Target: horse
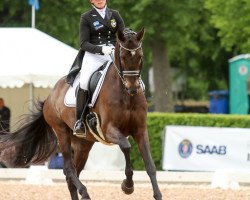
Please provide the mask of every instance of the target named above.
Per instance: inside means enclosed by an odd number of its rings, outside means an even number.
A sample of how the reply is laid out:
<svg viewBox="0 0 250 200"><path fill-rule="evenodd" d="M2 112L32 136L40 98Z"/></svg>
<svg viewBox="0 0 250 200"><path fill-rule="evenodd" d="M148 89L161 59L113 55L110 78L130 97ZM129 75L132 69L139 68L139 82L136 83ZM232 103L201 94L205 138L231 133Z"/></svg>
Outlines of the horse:
<svg viewBox="0 0 250 200"><path fill-rule="evenodd" d="M100 126L106 142L118 145L125 156L125 174L126 178L121 182L121 188L125 194L130 194L134 192L133 171L130 158L131 145L128 139L129 136L133 138L143 159L146 171L151 181L154 199L158 200L162 200L162 196L157 182L156 173L156 168L151 155L146 121L147 117L147 102L143 90L140 86L140 76L143 65L142 62L143 56L142 41L144 34L144 27L137 32L131 31L119 31L117 34L117 41L115 47L113 61L108 70L95 106L89 110L96 113L100 119ZM80 138L73 135L73 128L75 121L75 108L66 107L64 104L64 96L70 86L66 82L66 77L62 77L55 85L48 97L42 102L36 102L37 110L30 114L19 128L11 133L0 136L0 143L2 147L15 146L15 156L13 162L14 167L23 167L28 166L33 163L41 163L48 159L56 149L58 144L64 160L63 172L66 177L67 184L72 200L78 200L78 192L82 200L86 200L90 199L86 186L81 183L79 179L80 172L82 171L88 158L89 153L94 143L97 142L96 138L88 131L85 138Z"/></svg>

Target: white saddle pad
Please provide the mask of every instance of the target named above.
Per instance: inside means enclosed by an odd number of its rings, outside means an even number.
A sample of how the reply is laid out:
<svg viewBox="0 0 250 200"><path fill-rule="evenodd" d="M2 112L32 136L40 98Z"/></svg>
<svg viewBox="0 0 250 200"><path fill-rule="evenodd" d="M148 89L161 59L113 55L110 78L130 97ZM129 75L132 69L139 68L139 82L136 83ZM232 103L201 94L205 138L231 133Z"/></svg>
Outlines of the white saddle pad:
<svg viewBox="0 0 250 200"><path fill-rule="evenodd" d="M79 72L75 79L72 87L69 87L68 91L67 91L65 96L64 101L65 106L70 107L76 107L76 92L75 94L76 89L79 84L80 74L80 72ZM100 91L106 75L108 69L111 63L111 61L110 61L106 64L109 65L105 67L104 70L101 71L101 76L99 80L96 88L92 96L91 102L89 103L89 107L93 107L94 106Z"/></svg>

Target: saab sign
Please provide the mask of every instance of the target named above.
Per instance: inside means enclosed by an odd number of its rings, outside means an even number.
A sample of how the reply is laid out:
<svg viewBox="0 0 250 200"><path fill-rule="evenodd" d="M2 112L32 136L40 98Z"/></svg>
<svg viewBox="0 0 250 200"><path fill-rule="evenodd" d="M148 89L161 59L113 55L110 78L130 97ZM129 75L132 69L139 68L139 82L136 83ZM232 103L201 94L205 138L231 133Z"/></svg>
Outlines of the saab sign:
<svg viewBox="0 0 250 200"><path fill-rule="evenodd" d="M222 146L211 145L207 145L199 144L195 146L196 151L195 152L195 153L200 154L207 154L214 155L212 154L222 155L226 155L226 151L227 147L222 145ZM185 139L179 144L178 148L179 154L182 158L188 158L191 154L193 150L193 145L189 140Z"/></svg>
<svg viewBox="0 0 250 200"><path fill-rule="evenodd" d="M226 146L219 146L213 145L215 146L205 145L200 145L200 144L196 146L197 151L195 152L198 154L210 154L225 155L226 153Z"/></svg>
<svg viewBox="0 0 250 200"><path fill-rule="evenodd" d="M197 127L183 126L167 126L165 129L164 145L163 160L163 170L185 170L212 171L220 169L249 169L250 167L249 157L250 151L250 129L230 128Z"/></svg>

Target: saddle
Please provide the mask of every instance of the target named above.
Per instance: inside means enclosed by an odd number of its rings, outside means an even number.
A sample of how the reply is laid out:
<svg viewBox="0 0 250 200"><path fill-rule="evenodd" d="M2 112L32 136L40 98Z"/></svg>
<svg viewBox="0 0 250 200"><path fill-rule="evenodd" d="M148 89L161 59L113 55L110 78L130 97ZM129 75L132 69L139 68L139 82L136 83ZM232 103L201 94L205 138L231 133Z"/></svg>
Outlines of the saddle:
<svg viewBox="0 0 250 200"><path fill-rule="evenodd" d="M111 61L107 61L91 75L89 82L89 99L88 108L93 108L98 97L105 78L108 70L112 62ZM89 112L87 111L86 119L86 124L89 130L95 138L98 141L106 145L114 145L111 143L106 142L100 126L100 120L96 112ZM70 107L76 107L76 95L77 87L79 86L80 72L79 72L75 79L73 84L71 88L70 86L65 96L64 101L65 106Z"/></svg>
<svg viewBox="0 0 250 200"><path fill-rule="evenodd" d="M89 88L90 100L88 106L90 108L94 107L96 101L100 91L105 78L107 72L112 62L110 61L108 61L106 62L94 72L90 78L89 83ZM76 107L76 94L77 88L79 84L80 74L82 72L79 72L76 77L72 86L73 87L69 87L68 91L66 93L64 98L64 102L65 106L70 107Z"/></svg>

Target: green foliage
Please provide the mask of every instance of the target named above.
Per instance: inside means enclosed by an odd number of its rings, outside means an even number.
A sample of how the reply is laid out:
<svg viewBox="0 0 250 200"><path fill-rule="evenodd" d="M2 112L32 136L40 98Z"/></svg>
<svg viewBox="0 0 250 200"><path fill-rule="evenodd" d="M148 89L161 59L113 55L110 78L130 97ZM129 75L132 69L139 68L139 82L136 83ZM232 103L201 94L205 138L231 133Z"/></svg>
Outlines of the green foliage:
<svg viewBox="0 0 250 200"><path fill-rule="evenodd" d="M250 30L249 26L250 22L250 0L237 0L239 1L231 0L224 1L222 0L206 0L205 6L212 14L211 21L214 26L219 29L218 35L221 39L221 45L228 51L234 51L235 54L245 53L250 51Z"/></svg>
<svg viewBox="0 0 250 200"><path fill-rule="evenodd" d="M207 91L215 89L227 89L228 66L227 65L228 58L232 57L233 53L231 51L225 52L224 48L235 50L242 49L248 50L247 46L249 43L249 30L248 26L249 22L249 2L245 0L238 2L231 0L227 1L207 0L166 1L162 0L155 1L149 0L119 0L119 1L109 1L109 7L118 10L123 17L127 27L130 27L137 31L144 26L146 30L143 46L144 50L144 60L143 79L147 84L147 71L152 65L152 53L151 44L158 40L165 44L170 60L171 66L180 68L187 78L186 92L185 97L195 99L203 99L207 97ZM79 49L79 23L80 15L91 7L89 1L75 0L50 1L46 0L39 0L40 4L40 8L36 13L36 27L54 37L78 49ZM27 0L21 1L0 0L0 27L29 27L31 24L31 8L28 4ZM240 8L240 12L237 11L240 5L245 5ZM164 74L160 78L164 79Z"/></svg>
<svg viewBox="0 0 250 200"><path fill-rule="evenodd" d="M180 68L182 72L186 75L187 81L185 96L185 98L192 99L205 99L208 97L207 92L211 90L220 89L227 89L228 69L228 59L232 56L225 52L224 48L220 46L219 39L217 36L217 31L210 22L210 12L204 8L204 0L168 1L161 0L157 1L143 0L137 1L135 4L133 0L124 0L117 2L111 2L113 7L118 8L125 20L126 24L134 29L138 29L143 26L146 28L144 44L145 57L151 57L151 44L159 40L165 43L168 50L171 66ZM153 63L149 61L146 68L149 68Z"/></svg>
<svg viewBox="0 0 250 200"><path fill-rule="evenodd" d="M27 1L17 1L1 0L0 3L0 26L3 27L15 27L17 26L22 27L29 26L29 21L28 21L30 10L29 11L30 6L28 5Z"/></svg>
<svg viewBox="0 0 250 200"><path fill-rule="evenodd" d="M250 116L236 115L227 115L205 114L181 114L159 113L149 113L148 116L147 123L152 156L155 163L157 170L161 170L162 163L163 141L163 133L165 126L170 125L198 126L219 127L231 127L246 128L250 128ZM144 170L144 165L138 152L136 144L130 139L131 145L132 143L132 148L131 157L134 169L139 170Z"/></svg>
<svg viewBox="0 0 250 200"><path fill-rule="evenodd" d="M36 27L41 30L58 39L77 49L79 49L79 25L81 13L85 12L86 10L90 8L90 4L88 1L76 0L73 1L69 0L58 1L54 1L42 0L40 9L36 13Z"/></svg>
<svg viewBox="0 0 250 200"><path fill-rule="evenodd" d="M223 48L219 44L219 40L216 35L217 31L211 25L209 22L210 18L210 14L204 7L204 0L199 1L185 1L184 6L174 14L178 16L179 21L177 21L178 25L175 35L178 39L171 39L172 43L169 44L169 52L172 66L181 68L187 79L187 84L185 98L191 99L207 99L207 91L218 89L227 89L228 68L227 61L231 56L227 54ZM185 16L183 20L183 16Z"/></svg>

